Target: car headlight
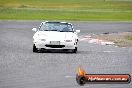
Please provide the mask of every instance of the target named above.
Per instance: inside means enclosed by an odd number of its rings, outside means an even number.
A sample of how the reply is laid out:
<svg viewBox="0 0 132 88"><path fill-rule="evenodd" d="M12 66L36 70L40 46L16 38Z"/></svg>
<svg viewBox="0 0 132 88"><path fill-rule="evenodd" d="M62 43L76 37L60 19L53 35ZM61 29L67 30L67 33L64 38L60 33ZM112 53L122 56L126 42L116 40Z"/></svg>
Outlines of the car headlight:
<svg viewBox="0 0 132 88"><path fill-rule="evenodd" d="M65 40L65 42L72 42L72 40Z"/></svg>

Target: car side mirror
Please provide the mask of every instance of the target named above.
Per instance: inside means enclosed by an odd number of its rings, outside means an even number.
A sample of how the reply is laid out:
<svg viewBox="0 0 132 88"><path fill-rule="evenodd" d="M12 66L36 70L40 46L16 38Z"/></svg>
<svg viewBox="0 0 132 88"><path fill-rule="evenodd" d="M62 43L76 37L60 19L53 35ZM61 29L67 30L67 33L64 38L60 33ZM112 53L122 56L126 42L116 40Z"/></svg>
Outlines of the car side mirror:
<svg viewBox="0 0 132 88"><path fill-rule="evenodd" d="M37 28L33 28L32 31L36 32L37 30Z"/></svg>
<svg viewBox="0 0 132 88"><path fill-rule="evenodd" d="M76 33L80 33L80 30L76 30Z"/></svg>

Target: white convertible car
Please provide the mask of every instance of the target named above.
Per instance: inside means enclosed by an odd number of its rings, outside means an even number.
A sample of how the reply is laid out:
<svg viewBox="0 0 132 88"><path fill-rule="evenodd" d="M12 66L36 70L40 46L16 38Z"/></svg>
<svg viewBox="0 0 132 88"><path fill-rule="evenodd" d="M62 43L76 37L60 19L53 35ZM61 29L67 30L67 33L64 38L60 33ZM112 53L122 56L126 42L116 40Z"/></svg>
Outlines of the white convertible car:
<svg viewBox="0 0 132 88"><path fill-rule="evenodd" d="M71 23L63 22L53 22L45 21L44 23L43 21L38 29L37 28L33 28L32 31L35 31L35 33L33 37L33 52L38 52L38 50L43 50L41 49L47 50L51 50L58 49L65 50L69 51L69 50L73 52L74 53L78 52L77 51L77 47L78 39L77 33L81 32L79 31L81 30L76 30L76 31L74 30L72 25Z"/></svg>

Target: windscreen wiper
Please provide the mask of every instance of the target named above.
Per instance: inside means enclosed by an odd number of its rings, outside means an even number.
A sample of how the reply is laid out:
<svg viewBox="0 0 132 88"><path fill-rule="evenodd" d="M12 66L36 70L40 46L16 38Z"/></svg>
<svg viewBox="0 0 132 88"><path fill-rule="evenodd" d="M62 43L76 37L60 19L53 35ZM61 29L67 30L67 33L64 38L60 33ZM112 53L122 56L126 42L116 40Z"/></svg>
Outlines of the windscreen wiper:
<svg viewBox="0 0 132 88"><path fill-rule="evenodd" d="M43 30L46 31L51 31L49 30Z"/></svg>
<svg viewBox="0 0 132 88"><path fill-rule="evenodd" d="M60 31L58 30L49 30L52 31Z"/></svg>
<svg viewBox="0 0 132 88"><path fill-rule="evenodd" d="M46 31L59 31L57 30L43 30Z"/></svg>
<svg viewBox="0 0 132 88"><path fill-rule="evenodd" d="M62 32L75 32L73 31L59 31Z"/></svg>

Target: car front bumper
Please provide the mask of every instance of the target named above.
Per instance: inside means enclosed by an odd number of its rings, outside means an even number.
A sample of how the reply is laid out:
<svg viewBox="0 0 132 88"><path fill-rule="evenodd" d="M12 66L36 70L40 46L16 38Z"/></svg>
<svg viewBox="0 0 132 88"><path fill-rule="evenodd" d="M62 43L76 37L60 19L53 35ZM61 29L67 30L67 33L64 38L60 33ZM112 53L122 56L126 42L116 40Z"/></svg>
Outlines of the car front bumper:
<svg viewBox="0 0 132 88"><path fill-rule="evenodd" d="M41 48L48 49L75 49L75 47L77 47L76 43L74 42L61 42L61 40L59 45L56 45L50 44L50 41L36 41L38 42L34 42L34 43L36 47L36 48L40 48L41 50Z"/></svg>

